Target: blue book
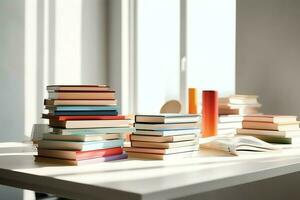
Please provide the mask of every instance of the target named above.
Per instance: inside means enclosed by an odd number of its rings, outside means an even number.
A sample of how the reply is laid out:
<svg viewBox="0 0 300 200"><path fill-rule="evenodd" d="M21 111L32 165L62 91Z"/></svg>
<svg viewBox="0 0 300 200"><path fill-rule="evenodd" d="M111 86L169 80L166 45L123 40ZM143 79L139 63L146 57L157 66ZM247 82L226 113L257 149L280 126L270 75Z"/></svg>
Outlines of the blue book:
<svg viewBox="0 0 300 200"><path fill-rule="evenodd" d="M54 105L53 110L58 111L109 111L114 110L119 111L120 107L118 106L55 106Z"/></svg>
<svg viewBox="0 0 300 200"><path fill-rule="evenodd" d="M118 139L116 140L108 140L100 141L82 142L68 141L48 140L42 140L38 141L38 148L47 149L53 149L70 150L87 151L100 149L104 149L118 147L122 147L123 145L123 139Z"/></svg>
<svg viewBox="0 0 300 200"><path fill-rule="evenodd" d="M50 113L56 116L114 116L118 115L118 111L114 110L108 110L104 111L53 111L53 113Z"/></svg>

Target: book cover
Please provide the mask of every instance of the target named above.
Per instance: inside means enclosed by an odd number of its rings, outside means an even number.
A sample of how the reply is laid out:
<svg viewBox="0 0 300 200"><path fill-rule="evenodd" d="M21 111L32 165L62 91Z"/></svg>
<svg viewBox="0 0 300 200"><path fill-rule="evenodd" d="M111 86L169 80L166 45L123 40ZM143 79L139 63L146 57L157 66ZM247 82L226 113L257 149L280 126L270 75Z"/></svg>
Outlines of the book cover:
<svg viewBox="0 0 300 200"><path fill-rule="evenodd" d="M45 133L47 134L43 134L43 139L46 140L54 140L73 141L83 141L81 142L95 141L108 140L117 139L121 138L121 135L118 133L112 133L106 134L108 133L98 134L91 134L73 135L64 135L49 133Z"/></svg>
<svg viewBox="0 0 300 200"><path fill-rule="evenodd" d="M48 94L48 98L51 99L115 99L115 93L114 91L110 91L92 92L86 92L80 91L82 92L75 92L66 91L62 92L49 92Z"/></svg>
<svg viewBox="0 0 300 200"><path fill-rule="evenodd" d="M120 147L116 147L118 148L100 149L101 150L84 151L73 151L67 150L69 151L64 150L48 149L44 149L38 148L38 156L48 157L64 159L79 160L90 159L108 156L114 155L121 154L123 153L123 149Z"/></svg>
<svg viewBox="0 0 300 200"><path fill-rule="evenodd" d="M71 150L79 150L84 151L102 149L113 148L118 147L122 147L123 145L123 141L122 139L119 139L115 140L110 140L98 141L86 142L66 141L43 140L38 141L38 148L48 149L52 149Z"/></svg>
<svg viewBox="0 0 300 200"><path fill-rule="evenodd" d="M200 127L200 124L198 123L187 123L169 124L153 124L139 123L135 123L135 128L141 130L174 130L191 129L196 129Z"/></svg>
<svg viewBox="0 0 300 200"><path fill-rule="evenodd" d="M161 136L170 136L181 135L192 134L199 135L201 130L200 130L198 126L198 128L182 130L155 130L157 131L149 130L137 130L135 131L135 135L144 135Z"/></svg>
<svg viewBox="0 0 300 200"><path fill-rule="evenodd" d="M62 121L51 119L49 121L49 125L53 127L66 128L96 128L119 127L127 127L131 126L130 121L131 120L70 120Z"/></svg>
<svg viewBox="0 0 300 200"><path fill-rule="evenodd" d="M115 133L130 133L135 132L135 128L133 127L111 127L107 128L98 128L80 129L71 129L57 128L53 128L53 133L63 135L77 135L94 134L98 134Z"/></svg>
<svg viewBox="0 0 300 200"><path fill-rule="evenodd" d="M137 141L154 142L162 142L160 143L169 142L175 142L182 141L195 140L197 136L196 135L196 134L179 135L175 136L163 136L159 137L157 136L153 136L139 135L131 134L130 139L132 141Z"/></svg>
<svg viewBox="0 0 300 200"><path fill-rule="evenodd" d="M49 114L57 116L96 116L114 116L118 115L118 111L114 110L107 110L105 111L52 111L54 112L49 111Z"/></svg>
<svg viewBox="0 0 300 200"><path fill-rule="evenodd" d="M54 106L55 105L89 105L117 105L117 100L88 100L82 99L84 100L71 99L67 100L59 99L45 99L44 101L44 105Z"/></svg>
<svg viewBox="0 0 300 200"><path fill-rule="evenodd" d="M147 153L131 152L127 152L128 156L134 158L144 159L159 160L173 160L185 158L192 157L196 155L196 153L194 152L186 152L173 154L165 155L155 154Z"/></svg>
<svg viewBox="0 0 300 200"><path fill-rule="evenodd" d="M131 141L131 146L133 147L137 147L154 148L165 149L181 147L188 146L194 146L196 145L198 141L194 140L190 141L173 142L159 143L155 142L151 142L135 141Z"/></svg>
<svg viewBox="0 0 300 200"><path fill-rule="evenodd" d="M158 115L136 115L135 118L135 122L138 123L157 123L161 124L177 123L190 123L199 122L200 118L200 116L199 115L191 114L162 114Z"/></svg>
<svg viewBox="0 0 300 200"><path fill-rule="evenodd" d="M77 160L63 159L51 158L39 156L36 156L35 159L36 162L41 162L52 163L56 165L78 165L76 166L91 164L95 164L103 162L118 160L127 159L128 155L126 154L117 154L119 155L115 155L103 157L91 159Z"/></svg>
<svg viewBox="0 0 300 200"><path fill-rule="evenodd" d="M198 145L194 146L190 146L182 147L167 149L162 149L148 148L130 147L124 147L124 150L127 152L134 152L143 153L160 154L165 155L178 153L189 152L195 151L199 149Z"/></svg>
<svg viewBox="0 0 300 200"><path fill-rule="evenodd" d="M122 120L126 119L126 116L119 115L117 116L58 116L47 114L43 114L42 117L46 119L52 119L61 121L72 120Z"/></svg>
<svg viewBox="0 0 300 200"><path fill-rule="evenodd" d="M57 111L115 111L119 112L120 107L118 106L46 106L46 109Z"/></svg>

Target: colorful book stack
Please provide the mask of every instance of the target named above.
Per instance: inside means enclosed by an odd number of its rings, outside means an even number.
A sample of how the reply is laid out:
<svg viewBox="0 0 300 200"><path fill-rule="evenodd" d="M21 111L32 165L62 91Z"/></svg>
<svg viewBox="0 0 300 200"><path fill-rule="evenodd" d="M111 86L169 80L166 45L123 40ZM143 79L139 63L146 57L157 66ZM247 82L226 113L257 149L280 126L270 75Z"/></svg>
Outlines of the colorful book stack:
<svg viewBox="0 0 300 200"><path fill-rule="evenodd" d="M243 129L238 129L237 131L239 135L250 135L270 143L289 144L293 144L289 146L291 147L293 145L300 146L300 134L299 121L297 121L297 116L293 116L271 115L250 115L244 117L243 125Z"/></svg>
<svg viewBox="0 0 300 200"><path fill-rule="evenodd" d="M136 132L131 135L131 147L124 148L127 153L129 157L132 157L144 159L152 159L165 160L189 157L191 157L198 148L198 136L200 132L199 125L200 116L192 114L161 114L157 115L136 115L135 120L135 124Z"/></svg>
<svg viewBox="0 0 300 200"><path fill-rule="evenodd" d="M262 106L258 102L258 96L252 95L234 95L232 96L219 98L219 114L222 115L242 115L257 114L259 113L258 109Z"/></svg>
<svg viewBox="0 0 300 200"><path fill-rule="evenodd" d="M49 119L49 125L53 131L44 135L42 140L38 141L38 155L36 158L37 161L50 161L60 163L76 165L101 162L105 161L116 160L127 158L127 154L123 153L123 142L122 133L132 132L134 129L131 124L131 121L124 116L118 115L119 111L115 97L115 92L105 85L54 85L46 87L49 93L49 99L44 100L45 108L49 110L49 113L43 115L43 117Z"/></svg>

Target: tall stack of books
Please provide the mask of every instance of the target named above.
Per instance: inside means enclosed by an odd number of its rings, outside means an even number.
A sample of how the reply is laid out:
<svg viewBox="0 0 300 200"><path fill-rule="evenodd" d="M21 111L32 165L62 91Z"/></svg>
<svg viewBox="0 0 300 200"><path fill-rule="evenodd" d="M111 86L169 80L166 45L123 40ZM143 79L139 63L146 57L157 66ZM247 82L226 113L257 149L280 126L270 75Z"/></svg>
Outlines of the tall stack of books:
<svg viewBox="0 0 300 200"><path fill-rule="evenodd" d="M262 105L258 103L258 96L250 95L234 95L232 96L219 98L218 101L219 105L219 116L218 131L218 135L225 136L234 136L237 132L236 130L243 127L242 126L243 116L251 114L255 114L259 112L258 110L261 106Z"/></svg>
<svg viewBox="0 0 300 200"><path fill-rule="evenodd" d="M294 144L298 146L300 145L300 134L299 121L297 121L297 116L293 116L271 115L251 115L244 117L243 125L243 129L238 129L237 131L239 135L247 135L252 136L270 143L289 144Z"/></svg>
<svg viewBox="0 0 300 200"><path fill-rule="evenodd" d="M131 142L131 147L126 147L125 150L130 158L131 157L145 159L152 159L165 160L189 157L191 157L198 148L198 137L200 133L199 125L200 115L180 114L160 114L158 115L136 115L135 120L135 124L136 132L132 134L130 138Z"/></svg>
<svg viewBox="0 0 300 200"><path fill-rule="evenodd" d="M96 163L105 161L116 160L127 158L127 154L123 153L123 142L122 133L126 133L134 131L131 124L131 120L119 114L119 108L115 99L115 92L105 85L52 85L47 87L49 98L44 100L45 108L50 111L42 117L49 119L49 125L53 131L43 135L43 139L38 142L38 155L36 158L37 161L50 161L60 163L77 165L91 163Z"/></svg>

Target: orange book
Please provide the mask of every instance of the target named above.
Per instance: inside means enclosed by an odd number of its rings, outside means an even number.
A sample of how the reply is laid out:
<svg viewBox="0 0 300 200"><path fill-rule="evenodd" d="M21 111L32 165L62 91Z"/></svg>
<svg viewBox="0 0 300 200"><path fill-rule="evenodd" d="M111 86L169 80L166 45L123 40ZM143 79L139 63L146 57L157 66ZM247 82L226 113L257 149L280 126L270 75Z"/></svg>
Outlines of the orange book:
<svg viewBox="0 0 300 200"><path fill-rule="evenodd" d="M198 112L197 101L198 103L197 98L197 89L195 88L189 88L188 92L189 100L188 109L189 107L189 114L197 114Z"/></svg>

